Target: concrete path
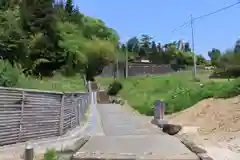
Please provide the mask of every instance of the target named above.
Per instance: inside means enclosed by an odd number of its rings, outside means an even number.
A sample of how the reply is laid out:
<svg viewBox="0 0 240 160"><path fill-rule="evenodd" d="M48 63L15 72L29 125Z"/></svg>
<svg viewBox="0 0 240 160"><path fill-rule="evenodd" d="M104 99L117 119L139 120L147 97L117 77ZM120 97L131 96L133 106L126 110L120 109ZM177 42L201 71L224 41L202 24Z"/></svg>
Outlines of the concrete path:
<svg viewBox="0 0 240 160"><path fill-rule="evenodd" d="M98 105L98 107L97 107L100 114L103 129L106 136L117 136L136 135L150 135L157 134L148 128L144 127L144 124L140 124L142 123L136 119L138 118L134 116L129 112L125 111L120 105L106 104L108 105Z"/></svg>
<svg viewBox="0 0 240 160"><path fill-rule="evenodd" d="M150 127L146 127L145 124L138 120L138 118L134 116L129 112L123 109L120 105L106 104L102 104L97 106L98 111L100 118L102 128L103 136L96 135L90 138L90 139L73 157L74 160L78 160L86 158L92 158L115 159L146 159L150 160L153 159L160 160L164 159L173 160L198 160L199 158L193 153L184 146L177 138L167 135L163 133L160 134Z"/></svg>

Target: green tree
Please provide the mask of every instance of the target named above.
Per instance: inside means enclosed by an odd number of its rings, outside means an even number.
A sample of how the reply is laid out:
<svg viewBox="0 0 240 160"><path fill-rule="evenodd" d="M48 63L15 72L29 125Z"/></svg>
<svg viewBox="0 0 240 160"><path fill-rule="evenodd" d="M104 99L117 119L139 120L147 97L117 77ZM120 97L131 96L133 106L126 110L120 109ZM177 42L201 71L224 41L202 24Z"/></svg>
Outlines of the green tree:
<svg viewBox="0 0 240 160"><path fill-rule="evenodd" d="M218 61L221 56L221 54L220 50L213 48L212 50L208 52L208 56L209 56L211 60L211 64L214 66L217 66L218 65Z"/></svg>
<svg viewBox="0 0 240 160"><path fill-rule="evenodd" d="M74 10L73 1L71 0L67 0L66 3L65 9L68 14L71 15L72 14Z"/></svg>
<svg viewBox="0 0 240 160"><path fill-rule="evenodd" d="M109 41L110 40L105 40L97 39L89 40L85 37L84 36L82 32L78 27L77 25L69 22L65 22L63 23L59 23L59 31L61 35L62 40L60 44L62 48L65 48L65 53L67 53L66 60L65 69L67 73L71 73L70 71L76 72L78 70L85 74L87 78L87 80L93 80L95 76L101 72L104 66L105 66L114 61L115 61L116 57L117 46L115 46L115 42Z"/></svg>
<svg viewBox="0 0 240 160"><path fill-rule="evenodd" d="M188 42L184 44L184 51L187 52L191 52L190 44Z"/></svg>
<svg viewBox="0 0 240 160"><path fill-rule="evenodd" d="M129 52L133 52L138 53L139 52L140 44L138 39L136 36L131 38L127 41L127 47Z"/></svg>
<svg viewBox="0 0 240 160"><path fill-rule="evenodd" d="M107 26L102 20L87 16L81 13L78 7L74 7L71 0L67 0L66 5L61 1L56 2L53 0L2 0L0 3L0 19L2 23L0 25L0 55L2 59L10 61L12 65L16 64L21 64L21 67L24 73L47 75L55 70L62 71L69 74L74 74L80 71L82 74L86 74L91 79L100 72L102 68L110 63L115 63L117 55L116 52L120 50L118 46L119 40L119 36L115 30Z"/></svg>
<svg viewBox="0 0 240 160"><path fill-rule="evenodd" d="M236 53L240 53L240 40L237 40L235 45L234 48L234 52Z"/></svg>
<svg viewBox="0 0 240 160"><path fill-rule="evenodd" d="M206 65L207 63L206 59L201 55L197 55L196 58L197 56L197 60L196 64L199 65Z"/></svg>
<svg viewBox="0 0 240 160"><path fill-rule="evenodd" d="M21 60L25 59L24 44L24 35L19 24L19 13L17 9L8 9L4 11L0 10L0 21L2 22L0 26L0 55L2 59L5 59L11 62L12 66L13 65Z"/></svg>
<svg viewBox="0 0 240 160"><path fill-rule="evenodd" d="M157 51L160 53L163 51L161 43L158 43L157 46Z"/></svg>
<svg viewBox="0 0 240 160"><path fill-rule="evenodd" d="M218 66L216 67L218 67L216 71L220 73L217 73L222 77L239 77L240 75L240 63L239 58L240 60L240 54L237 54L233 51L235 50L227 50L219 59Z"/></svg>
<svg viewBox="0 0 240 160"><path fill-rule="evenodd" d="M35 1L27 0L22 0L20 9L21 15L21 22L27 38L27 45L29 58L35 63L32 63L32 69L27 65L28 70L34 70L36 73L41 72L41 74L50 74L54 70L60 67L59 61L64 57L60 52L60 49L58 45L59 39L56 29L57 28L56 24L55 11L53 5L53 0L39 0Z"/></svg>
<svg viewBox="0 0 240 160"><path fill-rule="evenodd" d="M67 20L69 17L70 16L66 16L65 6L63 0L61 0L57 1L54 5L54 9L56 17L56 20L59 21L67 21Z"/></svg>
<svg viewBox="0 0 240 160"><path fill-rule="evenodd" d="M151 49L152 54L158 54L158 49L156 44L154 40L153 42L152 40Z"/></svg>
<svg viewBox="0 0 240 160"><path fill-rule="evenodd" d="M18 4L19 6L20 0L1 0L0 3L0 10L6 10L15 8Z"/></svg>
<svg viewBox="0 0 240 160"><path fill-rule="evenodd" d="M139 55L140 53L140 56L147 56L150 51L151 43L153 38L151 36L144 34L142 36L141 34L140 41L140 47L141 47L140 51Z"/></svg>

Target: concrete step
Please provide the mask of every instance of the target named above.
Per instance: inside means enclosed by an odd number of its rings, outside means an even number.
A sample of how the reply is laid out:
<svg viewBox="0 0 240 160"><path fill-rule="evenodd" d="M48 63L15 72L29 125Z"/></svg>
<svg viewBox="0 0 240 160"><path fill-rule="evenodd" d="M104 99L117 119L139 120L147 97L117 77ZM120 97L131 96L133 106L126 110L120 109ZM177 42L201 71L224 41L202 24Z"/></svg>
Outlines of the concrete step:
<svg viewBox="0 0 240 160"><path fill-rule="evenodd" d="M110 102L110 98L108 94L107 95L107 91L101 90L99 92L98 90L97 97L98 101L99 99L98 103L101 104L108 104Z"/></svg>
<svg viewBox="0 0 240 160"><path fill-rule="evenodd" d="M177 138L166 135L137 135L139 136L133 135L135 136L95 136L90 139L86 144L73 155L72 160L92 159L90 160L97 159L115 159L113 160L122 159L126 159L130 160L132 159L161 160L199 160L198 156L185 147Z"/></svg>
<svg viewBox="0 0 240 160"><path fill-rule="evenodd" d="M99 88L97 82L91 82L91 90L93 91L97 91Z"/></svg>

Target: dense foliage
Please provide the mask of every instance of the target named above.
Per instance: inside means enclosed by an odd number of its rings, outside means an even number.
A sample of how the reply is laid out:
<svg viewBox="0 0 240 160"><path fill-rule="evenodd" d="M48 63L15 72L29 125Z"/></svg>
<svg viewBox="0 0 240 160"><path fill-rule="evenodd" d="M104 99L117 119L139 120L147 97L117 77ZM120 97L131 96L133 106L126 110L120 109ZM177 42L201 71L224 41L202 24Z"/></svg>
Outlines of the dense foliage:
<svg viewBox="0 0 240 160"><path fill-rule="evenodd" d="M199 71L198 75L200 82L193 81L191 71L181 71L183 72L171 73L166 75L158 76L134 77L130 77L126 79L120 79L123 87L121 90L119 95L128 102L129 105L138 111L143 114L152 116L154 111L153 108L156 100L163 100L166 106L165 113L168 114L174 113L188 108L192 106L198 102L207 98L215 97L216 98L227 98L236 96L240 94L240 83L239 79L229 81L225 79L225 80L208 79L209 71ZM109 84L112 84L112 79L108 78L99 78L98 80L102 86L109 86Z"/></svg>
<svg viewBox="0 0 240 160"><path fill-rule="evenodd" d="M65 5L62 1L55 2L54 0L1 0L0 7L0 55L2 60L9 61L12 66L17 68L26 75L50 76L59 71L67 75L78 73L85 74L88 79L93 79L94 76L100 72L105 65L115 60L119 37L115 30L106 26L103 21L83 15L78 8L73 6L72 0L67 0Z"/></svg>
<svg viewBox="0 0 240 160"><path fill-rule="evenodd" d="M122 50L126 49L129 53L135 53L135 57L139 57L151 60L153 62L151 63L162 64L171 64L174 68L175 69L185 68L188 66L192 66L193 64L193 55L194 55L191 51L191 49L189 43L185 42L182 41L182 40L162 45L161 43L156 43L151 36L143 34L140 38L134 37L128 40L127 44L122 46ZM207 65L208 63L204 57L200 55L197 55L197 62L196 60L197 65Z"/></svg>
<svg viewBox="0 0 240 160"><path fill-rule="evenodd" d="M121 83L117 81L113 81L109 86L107 91L108 95L112 96L116 96L122 88L122 84Z"/></svg>
<svg viewBox="0 0 240 160"><path fill-rule="evenodd" d="M225 51L226 52L221 53L221 51L217 49L213 48L212 50L208 52L208 54L211 60L211 65L216 67L214 74L211 76L215 77L226 78L230 78L239 77L240 75L240 60L239 62L240 56L240 41L238 40L235 45L233 49Z"/></svg>
<svg viewBox="0 0 240 160"><path fill-rule="evenodd" d="M194 61L193 60L194 53L191 50L189 43L185 42L181 40L166 44L163 45L155 42L151 36L143 34L140 38L134 37L128 40L127 44L122 46L122 50L126 50L130 53L134 53L135 57L139 57L149 59L154 63L161 64L171 64L173 68L177 70L186 68L188 66L192 66ZM196 55L196 64L203 66L211 66L216 68L214 73L212 76L217 77L215 76L222 77L240 77L240 66L239 68L240 62L239 60L240 56L240 40L238 40L233 48L222 53L219 49L214 48L207 53L211 61L207 61L202 55Z"/></svg>

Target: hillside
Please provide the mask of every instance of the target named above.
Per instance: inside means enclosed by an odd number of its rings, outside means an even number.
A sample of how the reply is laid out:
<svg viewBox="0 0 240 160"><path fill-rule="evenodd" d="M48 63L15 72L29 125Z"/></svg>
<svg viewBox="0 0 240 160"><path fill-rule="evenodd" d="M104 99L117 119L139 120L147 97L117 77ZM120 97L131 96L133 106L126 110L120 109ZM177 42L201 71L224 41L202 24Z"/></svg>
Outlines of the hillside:
<svg viewBox="0 0 240 160"><path fill-rule="evenodd" d="M223 97L225 98L235 96L239 94L238 85L239 87L239 81L237 80L228 81L223 79L215 80L217 79L208 79L209 71L202 71L198 73L199 79L201 81L197 82L193 81L192 75L192 71L185 71L183 72L178 72L160 76L154 76L130 77L126 79L119 79L118 81L122 83L123 87L119 94L124 99L128 101L129 105L141 113L147 115L153 115L153 108L155 101L159 99L165 102L166 106L166 114L170 114L176 112L186 109L200 101L207 98L214 97ZM103 86L107 86L114 81L112 78L102 78L98 78L99 83Z"/></svg>
<svg viewBox="0 0 240 160"><path fill-rule="evenodd" d="M73 4L72 0L65 1L67 2L50 0L38 1L32 4L32 0L16 0L12 1L6 0L2 0L0 4L0 54L0 86L9 87L19 87L40 89L49 90L62 90L66 91L83 90L84 86L82 80L83 74L88 80L92 80L104 66L113 61L116 57L116 53L119 37L116 31L105 24L102 20L91 17L81 13L79 8Z"/></svg>

